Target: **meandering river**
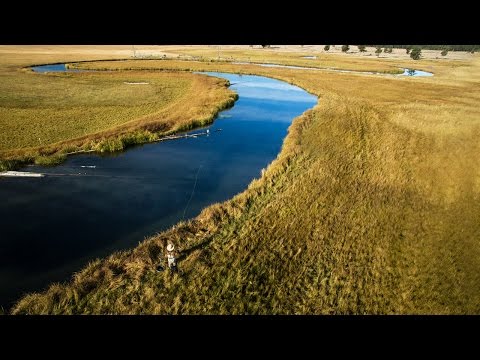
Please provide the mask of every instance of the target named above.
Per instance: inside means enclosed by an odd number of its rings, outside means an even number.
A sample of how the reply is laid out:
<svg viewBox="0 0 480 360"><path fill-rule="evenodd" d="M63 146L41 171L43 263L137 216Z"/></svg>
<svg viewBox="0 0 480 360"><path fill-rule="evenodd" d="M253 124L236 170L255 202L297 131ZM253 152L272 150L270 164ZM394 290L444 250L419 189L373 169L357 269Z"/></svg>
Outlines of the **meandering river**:
<svg viewBox="0 0 480 360"><path fill-rule="evenodd" d="M74 272L79 270L91 260L108 255L114 251L133 247L145 238L170 227L181 220L195 217L205 206L226 200L243 191L278 154L292 120L316 104L317 98L302 89L284 82L264 77L218 73L205 73L209 75L228 79L240 97L233 108L221 112L209 129L209 135L149 144L132 148L120 153L102 156L92 154L72 156L60 166L52 167L30 166L20 170L45 174L37 178L0 178L0 304L6 309L25 293L44 290L50 283L69 280ZM65 66L61 64L35 69L39 71L65 71Z"/></svg>

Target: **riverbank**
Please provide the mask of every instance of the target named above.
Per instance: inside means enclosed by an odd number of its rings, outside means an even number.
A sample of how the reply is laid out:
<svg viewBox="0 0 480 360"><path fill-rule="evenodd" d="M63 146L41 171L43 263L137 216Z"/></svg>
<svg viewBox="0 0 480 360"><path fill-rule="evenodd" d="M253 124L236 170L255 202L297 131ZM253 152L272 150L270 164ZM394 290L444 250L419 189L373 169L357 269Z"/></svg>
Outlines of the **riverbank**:
<svg viewBox="0 0 480 360"><path fill-rule="evenodd" d="M113 254L107 258L93 262L76 275L71 283L52 285L45 293L28 295L15 306L13 313L62 313L263 314L364 314L480 314L479 299L480 250L478 244L480 207L479 102L480 61L477 56L474 61L449 69L444 64L432 65L433 78L402 79L281 69L199 63L187 64L197 70L220 71L253 72L293 83L320 97L318 106L293 121L278 158L246 190L229 201L208 207L194 220L180 223L169 230L145 241L134 249ZM172 241L183 250L179 265L184 275L158 274L153 270L166 240Z"/></svg>
<svg viewBox="0 0 480 360"><path fill-rule="evenodd" d="M204 207L220 201L224 201L243 191L277 155L292 120L317 103L316 98L302 90L277 80L252 76L208 73L231 82L231 89L240 96L233 108L221 112L213 124L202 130L194 130L180 136L163 137L170 140L151 143L111 155L81 154L70 158L56 167L30 166L19 174L43 174L42 180L3 177L0 189L0 225L4 234L0 240L0 286L3 290L0 296L0 304L7 308L23 294L45 288L53 282L69 280L74 273L96 258L107 256L113 252L132 248L147 237L169 228L179 221L197 216Z"/></svg>
<svg viewBox="0 0 480 360"><path fill-rule="evenodd" d="M157 73L147 75L143 72L115 73L59 73L39 74L21 70L17 66L25 63L16 59L12 54L4 54L0 66L1 81L0 92L4 95L0 101L0 171L13 170L30 163L42 165L54 165L64 161L67 155L75 153L120 151L128 146L154 141L164 136L210 124L219 111L232 106L237 97L228 87L228 83L222 80L189 73ZM39 62L44 58L32 56L28 61Z"/></svg>

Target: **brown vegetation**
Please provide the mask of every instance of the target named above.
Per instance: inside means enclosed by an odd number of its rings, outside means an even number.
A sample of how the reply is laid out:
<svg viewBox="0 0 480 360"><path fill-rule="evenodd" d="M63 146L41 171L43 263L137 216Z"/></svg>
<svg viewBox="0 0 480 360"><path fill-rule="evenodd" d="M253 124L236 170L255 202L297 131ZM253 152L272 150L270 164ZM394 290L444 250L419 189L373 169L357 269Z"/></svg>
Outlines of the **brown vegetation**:
<svg viewBox="0 0 480 360"><path fill-rule="evenodd" d="M480 314L480 159L480 117L479 102L480 62L477 56L474 61L456 65L431 62L435 78L395 78L215 64L182 62L181 66L211 70L249 72L270 76L296 84L319 96L318 106L293 121L280 154L258 180L253 181L246 191L229 201L206 208L199 217L142 242L138 247L94 262L78 273L70 283L53 285L43 293L27 295L13 309L14 314L50 313L54 314L93 313L137 314L146 313L179 314L364 314ZM162 247L167 238L183 250L179 265L184 275L154 272ZM180 64L164 62L168 68Z"/></svg>
<svg viewBox="0 0 480 360"><path fill-rule="evenodd" d="M2 77L0 84L0 153L0 171L33 161L44 164L57 163L65 158L65 154L91 150L103 152L121 150L128 145L156 140L161 136L210 123L220 110L233 105L236 95L226 88L228 81L187 73L152 73L147 75L143 72L75 73L61 73L39 74L19 69L13 65L25 64L12 55L5 55L0 63L0 73ZM51 57L34 57L30 61L42 61ZM146 84L137 85L138 81Z"/></svg>

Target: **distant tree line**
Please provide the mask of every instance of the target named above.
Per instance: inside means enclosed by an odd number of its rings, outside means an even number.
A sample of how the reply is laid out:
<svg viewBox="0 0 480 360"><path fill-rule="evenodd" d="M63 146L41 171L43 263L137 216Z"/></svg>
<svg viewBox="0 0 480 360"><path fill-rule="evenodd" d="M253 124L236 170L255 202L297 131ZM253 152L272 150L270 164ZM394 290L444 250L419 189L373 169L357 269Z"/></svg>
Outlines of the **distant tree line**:
<svg viewBox="0 0 480 360"><path fill-rule="evenodd" d="M425 50L442 50L447 49L450 51L468 51L466 52L480 51L480 45L371 45L377 47L390 48L411 49L414 47L419 47Z"/></svg>
<svg viewBox="0 0 480 360"><path fill-rule="evenodd" d="M435 50L441 50L441 55L446 56L449 51L467 51L472 53L472 54L476 51L480 50L480 46L474 45L374 45L376 49L375 54L379 57L382 52L387 53L392 53L394 48L401 49L405 49L407 54L414 60L418 60L422 58L422 49ZM361 52L366 52L366 45L356 45L360 53ZM347 53L350 49L349 45L343 45L341 51ZM325 51L329 51L331 45L326 45L324 48Z"/></svg>

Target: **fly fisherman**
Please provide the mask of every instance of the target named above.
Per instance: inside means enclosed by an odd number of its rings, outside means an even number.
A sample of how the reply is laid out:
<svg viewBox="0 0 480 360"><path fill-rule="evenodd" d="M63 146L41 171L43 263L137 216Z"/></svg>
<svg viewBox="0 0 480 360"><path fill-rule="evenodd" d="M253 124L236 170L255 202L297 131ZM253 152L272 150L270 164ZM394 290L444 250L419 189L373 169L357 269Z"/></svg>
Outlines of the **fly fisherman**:
<svg viewBox="0 0 480 360"><path fill-rule="evenodd" d="M166 257L168 267L172 273L177 272L178 272L177 263L178 253L175 249L175 247L172 243L168 243L164 256ZM161 272L165 270L161 262L156 268L156 272Z"/></svg>
<svg viewBox="0 0 480 360"><path fill-rule="evenodd" d="M178 272L176 260L178 255L177 251L175 251L175 246L171 243L170 242L167 246L166 251L167 249L166 255L168 267L169 268L171 272Z"/></svg>

